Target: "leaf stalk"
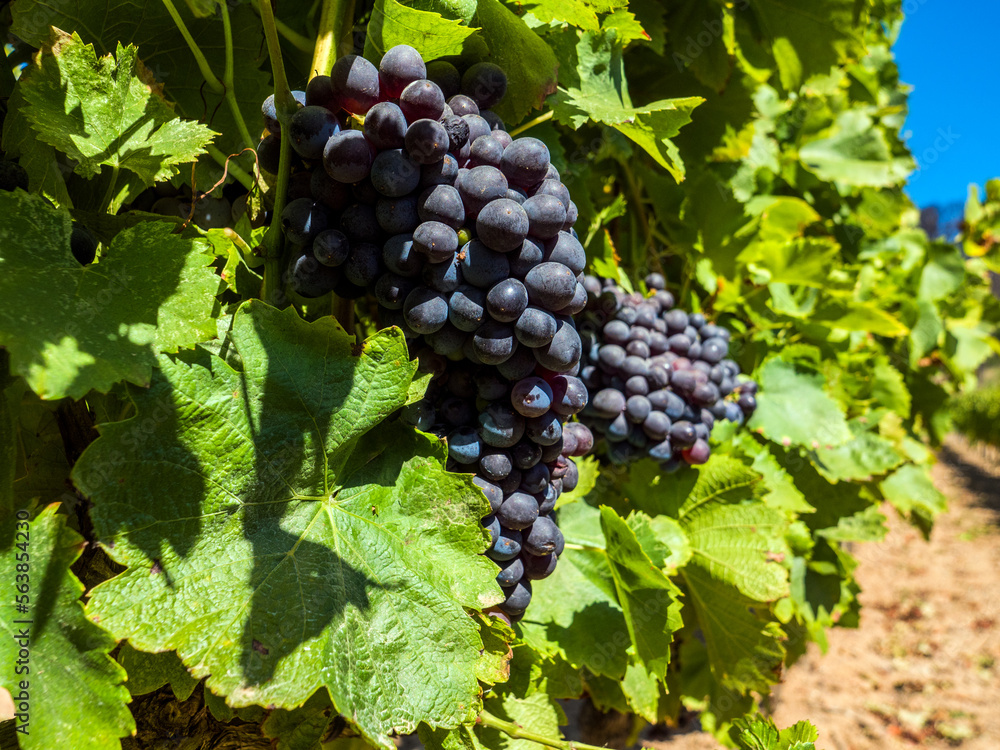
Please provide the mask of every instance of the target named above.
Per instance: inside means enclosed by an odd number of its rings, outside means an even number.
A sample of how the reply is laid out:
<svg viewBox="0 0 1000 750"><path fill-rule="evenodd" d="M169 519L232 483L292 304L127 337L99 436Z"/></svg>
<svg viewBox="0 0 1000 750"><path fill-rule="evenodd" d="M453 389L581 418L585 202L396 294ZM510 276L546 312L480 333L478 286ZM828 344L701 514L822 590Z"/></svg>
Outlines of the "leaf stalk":
<svg viewBox="0 0 1000 750"><path fill-rule="evenodd" d="M560 750L608 750L600 747L583 743L548 737L526 730L517 724L503 720L484 710L479 714L478 722L483 725L497 730L513 738L532 741L542 745Z"/></svg>

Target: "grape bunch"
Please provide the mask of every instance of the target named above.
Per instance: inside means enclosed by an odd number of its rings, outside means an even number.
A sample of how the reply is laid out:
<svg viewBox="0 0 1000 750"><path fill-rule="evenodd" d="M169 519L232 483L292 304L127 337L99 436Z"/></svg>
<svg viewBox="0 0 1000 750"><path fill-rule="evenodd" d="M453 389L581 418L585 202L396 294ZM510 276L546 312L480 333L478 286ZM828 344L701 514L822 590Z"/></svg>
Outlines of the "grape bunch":
<svg viewBox="0 0 1000 750"><path fill-rule="evenodd" d="M586 454L594 442L588 427L568 420L586 406L589 392L577 376L583 346L572 317L585 308L588 297L582 282L586 256L573 228L578 213L544 143L532 137L512 138L491 108L503 98L508 82L500 67L483 61L462 72L445 60L426 64L414 48L400 44L387 52L377 67L359 55L339 59L328 76L316 76L297 98L301 105L286 124L295 154L287 205L280 216L286 239L297 248L289 269L289 285L302 297L319 297L331 291L343 298L375 297L380 325L401 327L422 369L434 373L426 398L404 410L406 422L447 439L451 470L474 473L492 508L484 523L493 540L486 554L502 568L497 578L507 597L499 609L510 618L520 617L531 598L531 582L551 574L564 543L552 513L560 493L575 488L578 474L572 459ZM281 128L272 97L262 107L267 133L257 149L262 171L277 171Z"/></svg>
<svg viewBox="0 0 1000 750"><path fill-rule="evenodd" d="M667 472L684 464L704 464L710 456L709 435L717 419L741 424L755 412L757 383L740 377L740 368L729 356L730 331L710 322L700 313L689 313L677 308L662 275L654 272L644 279L651 296L627 293L611 281L588 276L584 280L588 295L581 378L593 396L580 418L600 436L597 450L613 463L625 463L647 456L659 461Z"/></svg>

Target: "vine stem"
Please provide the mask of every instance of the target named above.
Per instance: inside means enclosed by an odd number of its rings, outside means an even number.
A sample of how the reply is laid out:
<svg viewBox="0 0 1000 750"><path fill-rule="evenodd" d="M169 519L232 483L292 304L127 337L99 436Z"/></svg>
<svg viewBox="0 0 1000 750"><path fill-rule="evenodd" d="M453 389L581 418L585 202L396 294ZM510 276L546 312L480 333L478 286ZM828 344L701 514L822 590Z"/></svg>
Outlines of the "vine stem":
<svg viewBox="0 0 1000 750"><path fill-rule="evenodd" d="M319 27L310 70L310 78L322 74L329 74L333 64L339 56L339 45L344 36L345 28L352 26L354 11L355 0L323 0Z"/></svg>
<svg viewBox="0 0 1000 750"><path fill-rule="evenodd" d="M606 750L608 749L583 743L558 739L544 736L526 730L516 723L505 721L484 710L479 714L478 722L485 726L498 730L513 738L529 740L559 750Z"/></svg>
<svg viewBox="0 0 1000 750"><path fill-rule="evenodd" d="M246 146L250 148L255 148L256 142L251 136L235 96L233 40L230 17L227 2L219 3L221 11L224 32L225 48L225 67L223 77L223 83L225 91L225 98Z"/></svg>
<svg viewBox="0 0 1000 750"><path fill-rule="evenodd" d="M283 271L282 265L283 241L281 215L285 206L291 166L291 149L288 122L297 105L289 88L284 68L271 0L263 0L260 5L262 25L265 33L274 81L276 110L282 125L280 139L280 157L271 224L266 233L263 242L265 252L264 275L260 297L270 304L279 305Z"/></svg>
<svg viewBox="0 0 1000 750"><path fill-rule="evenodd" d="M279 19L275 17L275 25L280 35L290 42L296 48L304 52L313 52L313 47L312 41L307 37L297 32ZM258 14L260 14L260 0L252 0L253 7Z"/></svg>
<svg viewBox="0 0 1000 750"><path fill-rule="evenodd" d="M115 189L117 186L120 168L116 163L112 168L111 178L101 203L100 213L108 213L110 208L111 203L115 195Z"/></svg>
<svg viewBox="0 0 1000 750"><path fill-rule="evenodd" d="M225 87L211 69L204 55L190 33L172 0L161 0L181 33L206 81L215 93L223 93Z"/></svg>
<svg viewBox="0 0 1000 750"><path fill-rule="evenodd" d="M550 110L541 115L511 131L510 135L513 137L537 125L552 119L554 115L554 110Z"/></svg>

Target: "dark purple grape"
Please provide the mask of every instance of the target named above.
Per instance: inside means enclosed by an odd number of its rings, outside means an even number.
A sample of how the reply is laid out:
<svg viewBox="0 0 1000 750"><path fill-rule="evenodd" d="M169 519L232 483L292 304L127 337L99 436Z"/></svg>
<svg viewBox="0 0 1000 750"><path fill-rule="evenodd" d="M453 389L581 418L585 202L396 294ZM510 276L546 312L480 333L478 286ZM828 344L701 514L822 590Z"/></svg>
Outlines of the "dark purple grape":
<svg viewBox="0 0 1000 750"><path fill-rule="evenodd" d="M390 48L383 57L379 65L380 85L380 95L387 98L398 98L406 86L425 77L427 73L427 69L419 52L411 46L401 44Z"/></svg>
<svg viewBox="0 0 1000 750"><path fill-rule="evenodd" d="M495 105L504 97L507 87L507 77L503 70L497 65L487 62L481 62L475 64L468 69L462 77L461 88L462 94L474 100L480 109L487 109Z"/></svg>
<svg viewBox="0 0 1000 750"><path fill-rule="evenodd" d="M365 114L378 102L380 94L379 81L379 72L371 62L358 55L348 55L338 59L333 66L330 76L332 89L339 105L352 114Z"/></svg>
<svg viewBox="0 0 1000 750"><path fill-rule="evenodd" d="M435 121L441 118L444 111L445 101L442 91L434 82L424 79L413 82L406 86L399 98L399 106L409 122L413 123L421 119L429 119Z"/></svg>

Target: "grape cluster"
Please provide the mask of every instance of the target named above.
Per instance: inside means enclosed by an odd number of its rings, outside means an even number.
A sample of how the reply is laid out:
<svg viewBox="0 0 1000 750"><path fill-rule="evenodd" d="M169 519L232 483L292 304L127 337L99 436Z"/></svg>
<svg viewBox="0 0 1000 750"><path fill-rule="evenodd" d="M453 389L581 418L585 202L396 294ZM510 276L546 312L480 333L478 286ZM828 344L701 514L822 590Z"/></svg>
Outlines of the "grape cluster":
<svg viewBox="0 0 1000 750"><path fill-rule="evenodd" d="M287 126L296 157L282 220L285 236L297 249L290 267L290 285L302 297L317 297L332 291L342 298L375 297L380 325L401 327L422 369L434 373L426 398L404 410L408 423L447 438L451 470L474 473L493 510L483 521L493 540L486 554L502 568L497 579L507 594L500 611L519 618L531 598L531 582L551 574L564 543L552 514L560 493L575 488L578 474L572 459L590 450L594 437L585 425L567 421L585 407L589 393L577 375L583 346L573 319L588 303L582 280L586 256L573 228L578 212L543 142L529 137L514 139L491 108L504 96L508 83L501 68L484 61L461 72L446 60L426 64L414 48L401 44L387 51L377 68L361 56L338 59L330 75L312 78ZM262 171L277 171L281 126L271 97L262 108L268 133L257 148Z"/></svg>
<svg viewBox="0 0 1000 750"><path fill-rule="evenodd" d="M711 454L708 439L715 421L725 419L741 424L756 410L757 383L740 377L740 368L729 356L730 331L707 321L702 313L689 313L677 308L662 275L654 272L644 279L650 295L627 293L613 282L587 275L584 280L588 295L581 378L593 395L580 419L602 437L598 442L598 450L614 463L625 463L647 456L659 461L667 472L686 464L704 464Z"/></svg>

